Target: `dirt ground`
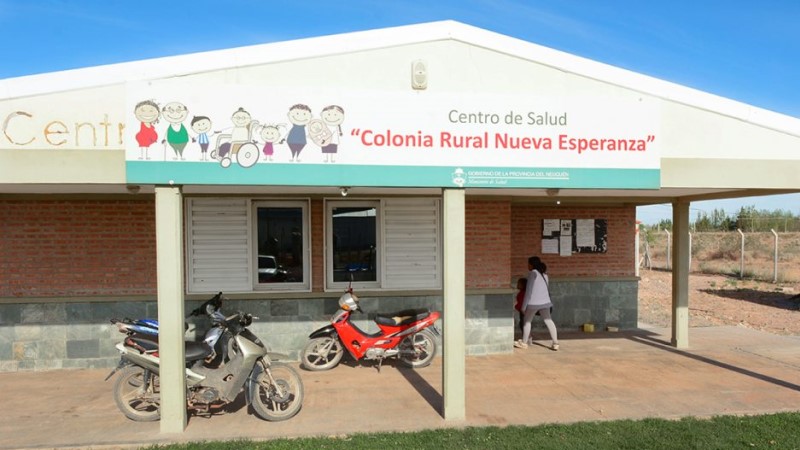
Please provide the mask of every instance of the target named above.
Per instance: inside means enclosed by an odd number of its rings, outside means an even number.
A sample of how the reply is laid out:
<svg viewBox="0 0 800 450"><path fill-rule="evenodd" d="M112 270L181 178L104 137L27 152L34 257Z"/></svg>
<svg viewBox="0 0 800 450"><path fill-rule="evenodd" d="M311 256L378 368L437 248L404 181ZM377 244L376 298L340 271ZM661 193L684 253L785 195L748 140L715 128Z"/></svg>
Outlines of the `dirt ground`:
<svg viewBox="0 0 800 450"><path fill-rule="evenodd" d="M694 274L690 275L689 290L690 327L699 327L725 325L735 325L782 335L800 335L800 283L775 284L768 282L744 280L722 275ZM672 273L667 271L642 269L640 273L641 279L639 286L639 322L660 327L668 327L671 323L671 293Z"/></svg>

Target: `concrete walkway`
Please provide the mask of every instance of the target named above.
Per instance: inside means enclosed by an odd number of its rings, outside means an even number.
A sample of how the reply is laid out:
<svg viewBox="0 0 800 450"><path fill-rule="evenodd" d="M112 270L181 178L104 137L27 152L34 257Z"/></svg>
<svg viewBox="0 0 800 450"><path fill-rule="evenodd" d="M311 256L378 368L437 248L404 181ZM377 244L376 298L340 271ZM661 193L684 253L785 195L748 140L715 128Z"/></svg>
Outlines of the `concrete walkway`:
<svg viewBox="0 0 800 450"><path fill-rule="evenodd" d="M132 448L159 443L237 439L259 440L290 436L325 436L381 431L405 431L449 427L551 423L656 417L667 418L800 411L800 337L779 336L737 327L691 328L689 350L681 351L670 347L668 329L642 329L629 332L561 333L561 350L555 353L542 346L547 342L508 354L467 358L467 420L449 423L441 417L441 358L430 367L417 371L397 368L391 362L384 365L380 374L372 364L343 364L329 372L314 373L301 370L306 396L302 411L288 422L270 423L248 414L243 403L235 405L231 413L210 418L191 417L184 434L161 435L158 423L136 423L125 418L115 407L111 393L113 380L102 382L109 370L67 370L0 374L3 397L0 413L0 448Z"/></svg>

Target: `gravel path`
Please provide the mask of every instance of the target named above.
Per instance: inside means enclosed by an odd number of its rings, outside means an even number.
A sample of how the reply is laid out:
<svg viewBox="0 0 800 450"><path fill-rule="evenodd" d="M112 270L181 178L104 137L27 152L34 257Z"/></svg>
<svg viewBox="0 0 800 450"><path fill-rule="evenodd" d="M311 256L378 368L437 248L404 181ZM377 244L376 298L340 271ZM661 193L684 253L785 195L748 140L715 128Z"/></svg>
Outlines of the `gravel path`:
<svg viewBox="0 0 800 450"><path fill-rule="evenodd" d="M690 327L697 327L728 325L736 325L782 335L800 335L800 284L776 284L758 281L744 280L719 275L691 274L689 284ZM639 286L639 322L667 328L671 323L671 291L672 273L666 271L642 269L640 273L641 279Z"/></svg>

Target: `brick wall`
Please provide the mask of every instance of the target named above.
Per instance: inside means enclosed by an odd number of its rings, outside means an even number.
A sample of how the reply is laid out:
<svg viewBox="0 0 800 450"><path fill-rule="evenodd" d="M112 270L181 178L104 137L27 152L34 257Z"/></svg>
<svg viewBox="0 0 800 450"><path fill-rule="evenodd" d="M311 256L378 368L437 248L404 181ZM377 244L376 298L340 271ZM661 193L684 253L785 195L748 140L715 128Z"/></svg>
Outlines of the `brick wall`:
<svg viewBox="0 0 800 450"><path fill-rule="evenodd" d="M579 208L549 207L516 204L511 206L511 230L514 244L511 248L511 274L515 277L524 275L527 271L527 258L536 254L548 265L548 274L555 276L575 276L598 277L635 276L635 207L583 207ZM542 255L541 250L542 228L542 219L606 219L608 223L608 249L606 253L589 254L585 253L564 257L552 254Z"/></svg>
<svg viewBox="0 0 800 450"><path fill-rule="evenodd" d="M39 297L125 295L153 295L156 291L155 207L152 199L129 200L0 200L0 297Z"/></svg>
<svg viewBox="0 0 800 450"><path fill-rule="evenodd" d="M154 200L0 200L0 297L29 297L154 295L156 291L156 269ZM634 239L635 207L558 208L513 204L507 201L466 199L466 288L508 288L515 277L526 274L528 256L540 254L553 276L634 276ZM546 218L585 219L603 218L608 221L608 252L604 254L583 254L567 257L541 255L542 220ZM312 284L314 292L323 290L324 270L323 204L320 199L311 202Z"/></svg>
<svg viewBox="0 0 800 450"><path fill-rule="evenodd" d="M310 206L310 221L311 237L310 242L312 258L311 264L312 282L312 290L316 292L324 291L324 257L324 205L322 200L312 200Z"/></svg>
<svg viewBox="0 0 800 450"><path fill-rule="evenodd" d="M508 288L511 275L509 266L507 262L511 255L511 206L509 202L493 200L489 201L467 199L465 207L466 235L466 288Z"/></svg>

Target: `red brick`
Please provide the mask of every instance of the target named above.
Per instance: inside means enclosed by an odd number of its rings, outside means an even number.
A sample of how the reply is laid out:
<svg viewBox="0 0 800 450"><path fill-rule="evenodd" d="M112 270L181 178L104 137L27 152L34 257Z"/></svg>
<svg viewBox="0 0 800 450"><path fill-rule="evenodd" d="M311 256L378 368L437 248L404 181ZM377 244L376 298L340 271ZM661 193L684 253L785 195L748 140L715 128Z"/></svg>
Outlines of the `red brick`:
<svg viewBox="0 0 800 450"><path fill-rule="evenodd" d="M120 295L153 295L156 291L155 212L153 200L33 200L0 200L0 248L2 252L2 272L0 276L0 297ZM18 269L11 273L10 268Z"/></svg>

